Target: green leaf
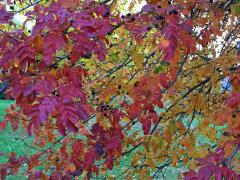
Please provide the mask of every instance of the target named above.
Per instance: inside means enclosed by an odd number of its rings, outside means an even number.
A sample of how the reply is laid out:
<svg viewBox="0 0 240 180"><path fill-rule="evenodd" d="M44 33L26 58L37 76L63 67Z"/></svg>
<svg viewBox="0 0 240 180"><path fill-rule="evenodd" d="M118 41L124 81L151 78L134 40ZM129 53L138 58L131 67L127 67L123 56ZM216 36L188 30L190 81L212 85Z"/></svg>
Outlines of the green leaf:
<svg viewBox="0 0 240 180"><path fill-rule="evenodd" d="M168 62L162 61L161 61L159 66L155 68L154 73L157 74L161 73L162 72L166 72L168 70L169 64Z"/></svg>
<svg viewBox="0 0 240 180"><path fill-rule="evenodd" d="M164 70L162 69L164 69L162 65L159 65L154 71L155 74L158 74Z"/></svg>
<svg viewBox="0 0 240 180"><path fill-rule="evenodd" d="M240 15L240 3L238 3L231 6L231 13L234 15Z"/></svg>

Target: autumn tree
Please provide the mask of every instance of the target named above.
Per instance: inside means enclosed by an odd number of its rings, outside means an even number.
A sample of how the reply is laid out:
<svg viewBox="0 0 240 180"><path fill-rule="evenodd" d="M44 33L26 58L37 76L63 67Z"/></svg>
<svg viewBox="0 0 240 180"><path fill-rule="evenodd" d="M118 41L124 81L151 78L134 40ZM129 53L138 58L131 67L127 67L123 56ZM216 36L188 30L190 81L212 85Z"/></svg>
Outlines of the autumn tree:
<svg viewBox="0 0 240 180"><path fill-rule="evenodd" d="M25 174L30 179L69 179L81 177L90 179L118 167L124 157L131 158L117 176L107 178L140 179L158 178L166 167L184 167L183 178L188 179L209 179L213 176L217 179L239 179L240 167L238 151L240 147L240 86L239 55L240 49L238 41L240 33L239 24L239 3L233 0L178 0L166 1L150 0L137 12L136 7L141 1L129 1L129 6L124 6L125 1L109 0L98 1L88 0L14 0L0 3L0 62L2 87L0 92L5 92L6 97L15 99L15 104L8 109L4 120L0 122L0 129L4 129L9 122L14 130L21 128L23 140L27 135L34 138L33 144L28 147L37 149L35 154L18 155L13 152L0 154L8 157L8 161L0 164L0 175L3 180L10 174L16 174L22 166L27 166ZM22 24L15 24L13 20L18 14L27 17ZM128 12L123 14L122 7ZM34 26L29 29L28 24ZM44 167L41 171L37 167Z"/></svg>

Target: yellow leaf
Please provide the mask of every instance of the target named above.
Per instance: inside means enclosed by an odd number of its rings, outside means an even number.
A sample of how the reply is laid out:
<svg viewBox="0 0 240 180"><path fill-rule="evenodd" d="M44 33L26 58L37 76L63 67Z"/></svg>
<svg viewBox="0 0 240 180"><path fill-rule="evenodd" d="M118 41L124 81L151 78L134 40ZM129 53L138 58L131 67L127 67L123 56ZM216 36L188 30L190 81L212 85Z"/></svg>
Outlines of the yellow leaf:
<svg viewBox="0 0 240 180"><path fill-rule="evenodd" d="M172 166L176 167L176 166L178 162L178 157L176 153L173 153L172 156Z"/></svg>
<svg viewBox="0 0 240 180"><path fill-rule="evenodd" d="M232 15L237 15L235 16L240 15L240 3L238 3L231 6L231 11Z"/></svg>
<svg viewBox="0 0 240 180"><path fill-rule="evenodd" d="M137 154L137 155L134 156L131 162L131 163L133 167L137 165L139 160L141 159L141 156Z"/></svg>
<svg viewBox="0 0 240 180"><path fill-rule="evenodd" d="M189 156L190 157L195 158L199 158L199 153L195 151L197 150L191 150L191 152L190 150L188 154Z"/></svg>
<svg viewBox="0 0 240 180"><path fill-rule="evenodd" d="M142 54L135 52L133 52L133 60L136 66L139 70L142 70L143 68L143 62L144 58Z"/></svg>
<svg viewBox="0 0 240 180"><path fill-rule="evenodd" d="M107 96L106 96L104 100L105 100L106 103L109 103L111 99L111 97L113 96L109 95Z"/></svg>
<svg viewBox="0 0 240 180"><path fill-rule="evenodd" d="M147 165L152 169L156 169L154 168L156 167L154 163L148 159L147 159L145 163Z"/></svg>
<svg viewBox="0 0 240 180"><path fill-rule="evenodd" d="M153 151L157 151L159 143L158 142L158 138L155 136L151 138L151 144L153 148Z"/></svg>
<svg viewBox="0 0 240 180"><path fill-rule="evenodd" d="M155 152L161 148L163 143L163 140L161 136L155 135L151 138L151 145L153 149L154 153Z"/></svg>
<svg viewBox="0 0 240 180"><path fill-rule="evenodd" d="M0 29L3 29L4 27L4 25L0 24Z"/></svg>
<svg viewBox="0 0 240 180"><path fill-rule="evenodd" d="M145 179L147 175L147 170L146 169L142 169L139 171L139 175L140 179Z"/></svg>
<svg viewBox="0 0 240 180"><path fill-rule="evenodd" d="M179 91L183 89L184 87L184 82L180 81L177 81L174 85L175 90Z"/></svg>
<svg viewBox="0 0 240 180"><path fill-rule="evenodd" d="M13 67L17 68L18 66L19 68L19 63L18 59L14 59L13 62Z"/></svg>
<svg viewBox="0 0 240 180"><path fill-rule="evenodd" d="M204 158L208 155L208 151L206 149L202 148L201 148L199 152L199 158Z"/></svg>
<svg viewBox="0 0 240 180"><path fill-rule="evenodd" d="M217 131L216 130L216 129L211 129L211 131L209 133L209 138L211 142L212 140L212 143L215 139Z"/></svg>
<svg viewBox="0 0 240 180"><path fill-rule="evenodd" d="M129 117L125 116L126 117L122 118L122 121L126 122L130 122L130 121Z"/></svg>

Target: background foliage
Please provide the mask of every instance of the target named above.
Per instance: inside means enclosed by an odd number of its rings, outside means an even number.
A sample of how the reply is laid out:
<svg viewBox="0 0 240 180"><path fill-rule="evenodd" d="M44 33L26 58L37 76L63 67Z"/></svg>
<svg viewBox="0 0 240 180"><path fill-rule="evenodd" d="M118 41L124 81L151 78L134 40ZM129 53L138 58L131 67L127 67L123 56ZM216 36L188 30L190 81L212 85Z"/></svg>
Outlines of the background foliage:
<svg viewBox="0 0 240 180"><path fill-rule="evenodd" d="M0 175L2 179L12 175L16 175L33 179L66 179L79 178L88 179L92 178L139 179L163 178L167 170L173 170L175 178L196 179L239 179L240 121L239 117L240 93L239 57L240 52L239 35L239 3L233 0L213 1L184 0L164 1L148 0L144 6L141 1L117 1L113 0L95 1L63 0L13 1L9 0L0 4L0 61L2 90L7 98L14 98L15 102L7 109L5 117L0 123L0 129L4 136L12 128L11 138L16 136L24 149L20 154L19 149L1 149Z"/></svg>

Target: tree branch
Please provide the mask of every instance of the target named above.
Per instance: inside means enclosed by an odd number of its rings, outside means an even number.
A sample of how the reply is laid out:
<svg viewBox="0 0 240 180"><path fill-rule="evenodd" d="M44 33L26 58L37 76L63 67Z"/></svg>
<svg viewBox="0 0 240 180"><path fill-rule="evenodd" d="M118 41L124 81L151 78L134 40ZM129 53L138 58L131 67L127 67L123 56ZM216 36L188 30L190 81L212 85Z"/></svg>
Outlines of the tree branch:
<svg viewBox="0 0 240 180"><path fill-rule="evenodd" d="M227 10L234 1L235 0L229 0L224 4L223 9L226 10Z"/></svg>
<svg viewBox="0 0 240 180"><path fill-rule="evenodd" d="M15 12L15 14L17 14L35 5L41 2L41 0L37 0L39 1L36 1L23 8L18 11Z"/></svg>
<svg viewBox="0 0 240 180"><path fill-rule="evenodd" d="M0 89L0 94L5 92L9 86L9 83L8 82L4 82L1 88Z"/></svg>
<svg viewBox="0 0 240 180"><path fill-rule="evenodd" d="M237 144L237 145L232 153L229 157L227 161L227 165L230 169L231 167L231 162L234 157L240 148L240 144Z"/></svg>

